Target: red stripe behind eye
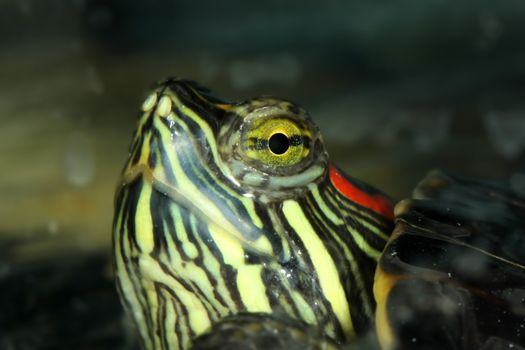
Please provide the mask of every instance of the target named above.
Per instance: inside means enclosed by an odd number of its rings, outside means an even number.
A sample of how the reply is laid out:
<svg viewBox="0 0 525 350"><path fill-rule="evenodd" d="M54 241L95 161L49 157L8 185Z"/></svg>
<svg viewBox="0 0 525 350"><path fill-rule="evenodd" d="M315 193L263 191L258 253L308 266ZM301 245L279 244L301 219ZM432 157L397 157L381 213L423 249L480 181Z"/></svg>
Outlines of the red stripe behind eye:
<svg viewBox="0 0 525 350"><path fill-rule="evenodd" d="M337 189L342 194L350 200L379 214L389 219L394 219L393 209L393 205L390 199L380 193L376 194L370 194L357 187L349 181L331 164L329 166L329 176L332 183Z"/></svg>

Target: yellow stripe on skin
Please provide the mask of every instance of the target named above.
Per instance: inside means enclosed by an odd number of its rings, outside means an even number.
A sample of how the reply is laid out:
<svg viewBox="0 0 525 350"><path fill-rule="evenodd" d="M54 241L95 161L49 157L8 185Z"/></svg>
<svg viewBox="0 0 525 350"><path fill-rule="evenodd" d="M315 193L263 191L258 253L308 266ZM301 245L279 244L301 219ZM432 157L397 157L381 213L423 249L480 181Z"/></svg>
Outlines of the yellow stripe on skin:
<svg viewBox="0 0 525 350"><path fill-rule="evenodd" d="M263 252L269 254L273 254L273 248L270 241L266 235L262 235L254 241L250 243L250 247L259 252Z"/></svg>
<svg viewBox="0 0 525 350"><path fill-rule="evenodd" d="M221 274L222 263L217 260L212 252L205 243L204 245L201 239L197 235L197 239L201 241L200 247L201 247L203 258L202 262L206 270L215 277L216 284L214 288L216 292L220 295L227 306L222 305L219 301L215 299L215 293L208 296L208 300L213 300L213 305L223 316L228 314L229 310L236 310L236 305L232 298L230 292L225 283L225 281ZM193 278L193 275L188 277Z"/></svg>
<svg viewBox="0 0 525 350"><path fill-rule="evenodd" d="M237 286L243 303L248 311L253 312L271 312L271 307L266 296L266 287L262 281L261 274L262 265L245 265L245 252L240 241L217 225L209 224L209 231L221 253L225 263L229 264L237 270Z"/></svg>
<svg viewBox="0 0 525 350"><path fill-rule="evenodd" d="M175 330L177 322L177 312L175 308L174 304L170 295L164 291L163 295L166 301L165 309L164 330ZM170 336L165 338L170 349L178 349L178 342L176 337Z"/></svg>
<svg viewBox="0 0 525 350"><path fill-rule="evenodd" d="M248 213L250 217L251 222L258 228L261 229L263 226L262 220L260 218L257 214L255 210L255 203L253 199L251 198L246 197L242 196L244 197L239 198L245 209ZM224 186L219 180L218 182L221 186L222 187L229 190L229 187Z"/></svg>
<svg viewBox="0 0 525 350"><path fill-rule="evenodd" d="M351 227L351 225L347 225L348 228L356 244L359 248L362 251L368 256L376 261L378 261L381 255L381 252L371 247L368 243L359 232Z"/></svg>
<svg viewBox="0 0 525 350"><path fill-rule="evenodd" d="M355 337L355 333L350 315L350 309L345 294L344 289L340 282L338 271L335 264L325 246L310 224L299 204L296 201L288 200L283 203L283 212L289 223L300 238L310 256L318 277L322 291L331 305L334 313L338 319L345 334L349 338Z"/></svg>
<svg viewBox="0 0 525 350"><path fill-rule="evenodd" d="M213 238L213 242L216 244L220 251L225 263L226 263L234 267L238 267L244 264L244 250L241 244L241 242L219 226L211 223L208 227L210 234Z"/></svg>
<svg viewBox="0 0 525 350"><path fill-rule="evenodd" d="M222 181L218 180L213 183L209 183L208 179L198 175L200 180L208 185L209 189L213 191L214 187L218 186L224 191L240 200L250 217L250 222L258 228L262 228L263 224L260 218L255 211L254 202L251 198L243 197L237 197L236 193L231 190L231 188L222 183ZM154 180L159 180L163 183L167 184L167 180L165 177L165 173L164 168L160 167L154 169L153 176ZM157 127L161 135L163 142L170 139L172 135L170 133L165 127ZM215 138L211 138L209 143L216 161L220 164L220 159L217 158L215 142L211 142ZM177 171L174 167L173 172L179 182L179 175L183 175L185 179L187 178L182 171ZM186 133L190 133L186 124L179 121L179 125L183 128ZM190 165L196 175L200 173L199 168L198 170L192 162ZM266 249L271 246L262 242L260 243L255 242L255 246L259 244ZM208 128L207 132L207 137L213 137L212 131ZM268 250L264 250L264 252L272 254L272 249ZM201 124L198 120L194 120L204 128L205 123ZM168 154L170 160L175 158ZM183 186L179 186L180 188L184 188ZM195 114L192 112L188 114ZM194 115L196 119L198 116ZM177 165L179 164L177 158ZM213 203L210 204L215 207ZM171 161L171 162L173 166L173 161Z"/></svg>
<svg viewBox="0 0 525 350"><path fill-rule="evenodd" d="M223 258L225 263L233 267L237 270L237 286L243 302L248 311L257 312L271 312L271 308L266 296L266 288L261 279L261 272L262 266L250 265L245 265L245 250L241 242L219 226L212 224L208 226L209 231ZM270 243L266 237L263 236L255 242L259 242L259 247ZM235 309L234 304L229 307ZM224 281L221 277L220 282ZM271 249L271 247L263 249Z"/></svg>
<svg viewBox="0 0 525 350"><path fill-rule="evenodd" d="M196 334L201 334L211 326L211 321L209 318L205 307L196 295L191 291L186 290L179 282L162 270L157 261L148 256L142 256L139 260L139 268L144 281L152 281L159 282L165 285L176 293L182 304L192 311L188 313L190 326ZM157 314L156 306L157 294L151 282L143 287L148 293L149 300L152 306L151 314Z"/></svg>
<svg viewBox="0 0 525 350"><path fill-rule="evenodd" d="M247 311L252 312L258 312L271 313L272 310L268 299L266 296L266 287L262 280L261 275L262 265L244 265L239 268L237 272L237 285L242 301L245 306Z"/></svg>
<svg viewBox="0 0 525 350"><path fill-rule="evenodd" d="M311 304L307 303L302 294L294 290L289 290L289 292L297 309L301 315L301 317L306 323L314 325L316 322L316 318L315 313Z"/></svg>
<svg viewBox="0 0 525 350"><path fill-rule="evenodd" d="M194 243L189 240L186 230L183 223L183 218L180 212L180 209L176 206L171 206L170 211L173 219L174 229L176 233L176 236L180 242L182 249L189 259L194 259L198 257L198 250ZM170 252L176 252L175 243L173 240L171 235L166 235L165 239L166 239L169 245ZM165 232L169 232L169 228L167 226L167 222L164 222L165 227L164 228Z"/></svg>
<svg viewBox="0 0 525 350"><path fill-rule="evenodd" d="M150 313L149 315L154 326L150 328L150 332L154 332L161 329L162 325L158 324L159 319L156 317L151 317L151 315L156 315L159 313L158 296L156 291L150 281L142 281L142 286L146 292L146 296L148 300L148 306ZM161 339L157 336L153 336L154 344L154 349L161 349Z"/></svg>
<svg viewBox="0 0 525 350"><path fill-rule="evenodd" d="M313 197L314 195L315 200L326 216L333 224L338 225L344 225L345 223L337 214L330 210L329 206L326 203L322 197L319 192L318 186L316 185L309 185L309 189L312 193Z"/></svg>
<svg viewBox="0 0 525 350"><path fill-rule="evenodd" d="M138 164L148 164L148 159L150 152L150 146L151 134L149 134L149 135L142 144L142 146L139 152L140 152L140 157L138 161Z"/></svg>
<svg viewBox="0 0 525 350"><path fill-rule="evenodd" d="M236 197L243 205L245 209L248 213L250 217L252 223L258 228L262 228L263 224L260 218L255 211L255 204L252 198L242 196L238 197L236 193L232 191L230 187L225 185L222 180L216 178L213 173L208 174L216 180L211 184L205 177L200 175L200 170L195 167L194 163L191 163L190 166L194 172L199 178L202 182L207 184L209 189L217 193L214 188L217 186L230 195ZM188 134L191 133L186 124L179 121L178 125ZM208 141L213 148L216 142L211 142L215 139ZM163 140L165 136L172 135L163 135ZM160 134L167 134L165 132Z"/></svg>
<svg viewBox="0 0 525 350"><path fill-rule="evenodd" d="M334 198L331 195L327 197L329 202L334 206L337 207L344 205L345 209L351 212L358 212L362 215L365 216L372 221L380 225L380 222L375 218L371 216L365 211L361 210L357 207L348 203L342 202L340 203L336 202ZM389 239L387 235L381 230L367 221L368 220L359 220L359 223L372 232L377 235L381 238L385 240L385 243Z"/></svg>
<svg viewBox="0 0 525 350"><path fill-rule="evenodd" d="M148 254L154 249L154 231L150 208L151 193L152 189L149 184L144 183L144 185L137 203L135 222L140 223L136 228L135 236L140 249L144 254Z"/></svg>
<svg viewBox="0 0 525 350"><path fill-rule="evenodd" d="M174 337L170 337L169 340L170 344L179 339L181 344L189 344L191 341L190 334L190 330L186 322L183 322L183 318L184 317L180 316L184 314L181 304L178 302L173 303L175 311L175 324L178 324L180 331L180 338ZM178 349L178 342L174 349ZM166 293L168 298L171 298L168 293Z"/></svg>
<svg viewBox="0 0 525 350"><path fill-rule="evenodd" d="M172 252L170 262L166 266L173 275L178 275L193 286L195 285L203 292L204 297L201 301L207 308L213 317L217 317L221 314L225 314L234 304L227 296L225 287L220 274L220 269L218 263L212 255L206 248L205 244L198 244L201 246L202 260L204 264L204 268L196 264L192 261L183 261L180 257L171 236L167 235L165 238L168 246L168 250ZM188 239L186 231L181 223L182 221L178 208L171 208L176 228L177 235L183 246L189 244L194 245ZM215 290L219 292L229 304L227 308L216 300L214 295ZM205 271L205 269L215 277L217 285L213 286L208 276ZM192 231L196 230L195 225L195 218L191 216L190 220L192 227ZM166 233L169 228L165 227Z"/></svg>
<svg viewBox="0 0 525 350"><path fill-rule="evenodd" d="M372 247L368 243L358 231L353 229L351 225L346 225L346 221L344 218L342 219L333 212L330 209L326 204L323 199L320 195L317 186L309 186L310 189L318 205L323 212L334 224L339 225L344 225L348 228L358 247L363 251L370 257L377 261L382 253ZM362 220L358 222L366 227L367 223ZM374 229L372 232L377 233L381 233ZM341 243L337 236L335 235L333 236ZM372 229L372 227L368 224L368 228ZM343 243L341 246L346 247Z"/></svg>
<svg viewBox="0 0 525 350"><path fill-rule="evenodd" d="M214 222L239 237L243 236L224 216L221 210L203 194L199 188L195 185L194 181L190 180L186 175L175 152L165 152L168 158L172 168L174 176L177 180L177 189L173 188L162 173L155 171L153 175L155 181L159 181L166 185L168 189L170 188L187 198L192 198L192 204L199 209L209 217L213 218Z"/></svg>
<svg viewBox="0 0 525 350"><path fill-rule="evenodd" d="M222 210L209 200L207 196L201 192L199 188L196 187L194 182L187 177L183 170L179 160L175 152L165 152L170 164L174 175L177 180L177 187L175 188L170 184L166 178L162 168L155 168L153 175L150 168L146 166L137 166L139 169L130 172L130 174L140 170L150 174L152 181L163 185L168 192L172 191L187 198L192 198L192 206L198 209L208 218L212 218L214 223L242 241L246 242L255 247L262 252L268 254L273 254L273 249L267 240L263 239L259 239L254 242L249 242L235 226L228 220L224 216ZM255 211L249 198L242 198L243 203L250 203L250 206L245 206L247 211L251 213L250 219L258 226L262 228L262 223L259 217L255 215ZM159 128L161 135L164 139L170 135L163 135L168 132Z"/></svg>
<svg viewBox="0 0 525 350"><path fill-rule="evenodd" d="M176 109L178 109L183 113L189 118L199 125L200 130L204 133L206 139L209 140L210 149L213 155L214 160L216 161L218 165L222 167L223 165L219 156L218 155L218 151L216 146L216 142L213 142L215 139L214 133L210 128L209 124L203 121L202 117L197 114L192 110L180 102L179 98L175 94L171 92L169 94Z"/></svg>
<svg viewBox="0 0 525 350"><path fill-rule="evenodd" d="M384 240L385 240L385 242L389 240L389 238L383 231L378 229L378 227L371 224L365 220L361 220L360 223L366 228L372 232L377 235ZM368 216L366 217L371 217L369 216Z"/></svg>
<svg viewBox="0 0 525 350"><path fill-rule="evenodd" d="M350 267L355 278L357 288L361 297L364 302L364 307L365 311L369 317L373 317L373 309L370 307L371 303L370 299L365 289L364 282L357 263L354 256L346 244L344 244L338 234L334 233L330 230L327 232L329 232L334 240L336 240L339 246L343 248L345 256L350 261ZM318 203L319 207L328 218L332 216L331 220L338 222L341 225L345 225L361 250L367 249L374 250L367 243L363 244L364 239L360 234L349 225L346 225L345 221L337 217L335 213L331 212L322 199L316 186L311 186L313 196ZM367 251L364 252L369 256L372 254ZM379 252L377 252L376 262L379 257Z"/></svg>
<svg viewBox="0 0 525 350"><path fill-rule="evenodd" d="M123 249L125 255L130 256L129 251L129 247L126 243L122 248L121 243L121 239L119 239L119 233L115 232L116 237L115 242L115 260L118 282L120 286L122 293L131 306L130 310L134 315L134 319L142 319L143 317L140 302L135 292L133 283L127 271L123 257L120 253ZM148 339L147 331L143 324L140 324L138 328L141 335L142 339ZM117 221L116 227L122 227L123 213L124 212L120 211ZM122 234L123 235L122 240L128 242L127 238L128 234L127 230L124 227Z"/></svg>

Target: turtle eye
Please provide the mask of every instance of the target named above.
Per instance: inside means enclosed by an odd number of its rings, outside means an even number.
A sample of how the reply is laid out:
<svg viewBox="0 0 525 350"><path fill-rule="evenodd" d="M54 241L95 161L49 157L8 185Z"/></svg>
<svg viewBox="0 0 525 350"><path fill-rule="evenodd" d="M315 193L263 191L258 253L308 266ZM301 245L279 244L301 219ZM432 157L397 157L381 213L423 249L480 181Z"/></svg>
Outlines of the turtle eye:
<svg viewBox="0 0 525 350"><path fill-rule="evenodd" d="M244 127L243 134L241 141L241 152L250 160L259 162L267 166L291 166L299 163L310 154L310 146L311 132L299 122L286 117L275 117L256 120Z"/></svg>

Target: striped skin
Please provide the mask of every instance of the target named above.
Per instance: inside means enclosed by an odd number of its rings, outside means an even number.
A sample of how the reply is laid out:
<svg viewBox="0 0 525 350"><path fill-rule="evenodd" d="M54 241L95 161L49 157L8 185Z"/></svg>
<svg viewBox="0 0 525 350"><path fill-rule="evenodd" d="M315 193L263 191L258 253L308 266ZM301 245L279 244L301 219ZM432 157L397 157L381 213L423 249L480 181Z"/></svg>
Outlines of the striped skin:
<svg viewBox="0 0 525 350"><path fill-rule="evenodd" d="M118 288L125 307L134 320L146 349L185 349L191 346L192 339L206 331L212 324L226 316L242 312L265 313L297 319L319 327L328 336L343 343L370 328L375 306L372 289L375 266L392 227L390 216L350 200L348 189L365 194L365 187L351 186L349 180L328 171L328 161L319 132L302 109L290 102L269 98L260 98L237 104L224 103L209 96L207 92L186 81L172 79L159 84L144 103L117 195L114 223L114 255ZM286 119L295 124L305 148L304 159L289 166L262 164L242 149L243 138L260 119L277 118Z"/></svg>

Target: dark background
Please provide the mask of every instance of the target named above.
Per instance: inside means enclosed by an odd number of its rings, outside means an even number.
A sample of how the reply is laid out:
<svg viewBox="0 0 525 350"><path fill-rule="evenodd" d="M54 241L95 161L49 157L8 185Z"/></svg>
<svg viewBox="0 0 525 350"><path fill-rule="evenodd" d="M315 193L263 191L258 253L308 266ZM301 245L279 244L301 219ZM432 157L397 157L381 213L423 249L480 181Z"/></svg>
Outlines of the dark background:
<svg viewBox="0 0 525 350"><path fill-rule="evenodd" d="M235 101L266 93L297 101L309 111L322 130L333 160L351 174L378 186L399 199L410 195L410 190L428 170L434 168L477 177L505 177L520 191L524 190L525 128L525 4L522 0L486 1L473 0L385 1L211 1L127 1L79 0L71 1L5 0L0 3L0 205L0 232L8 236L27 237L43 234L60 246L73 244L85 250L109 247L114 187L127 153L127 147L139 106L153 81L172 75L196 80L212 89L217 96Z"/></svg>

